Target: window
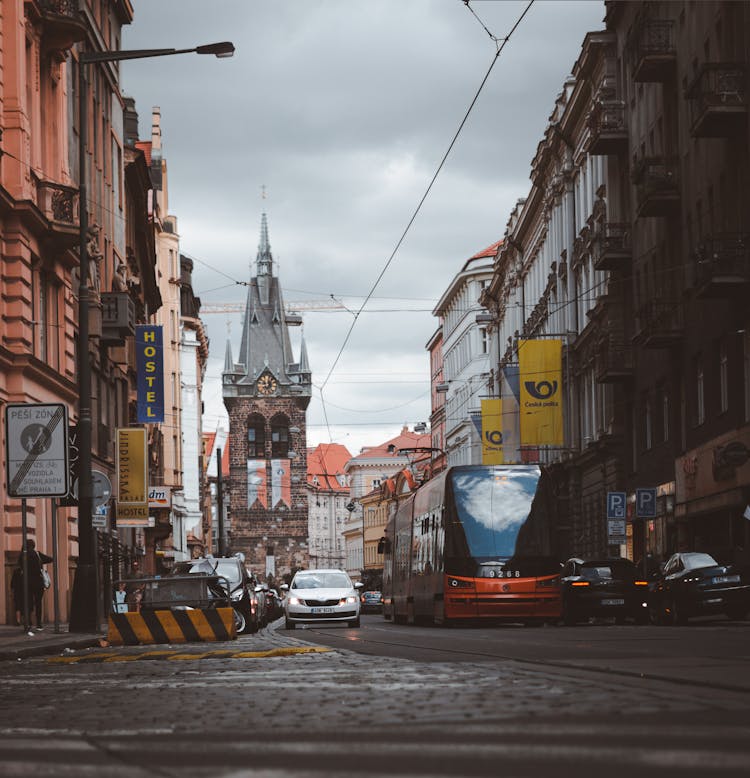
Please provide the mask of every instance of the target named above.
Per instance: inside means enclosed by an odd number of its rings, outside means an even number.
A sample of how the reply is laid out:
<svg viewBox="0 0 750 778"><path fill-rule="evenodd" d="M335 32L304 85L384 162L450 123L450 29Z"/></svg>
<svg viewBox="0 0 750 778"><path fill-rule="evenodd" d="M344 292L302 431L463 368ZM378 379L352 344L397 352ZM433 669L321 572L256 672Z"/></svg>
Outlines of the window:
<svg viewBox="0 0 750 778"><path fill-rule="evenodd" d="M248 450L247 454L248 458L261 458L265 457L265 425L262 417L252 416L248 423Z"/></svg>
<svg viewBox="0 0 750 778"><path fill-rule="evenodd" d="M653 445L653 423L651 398L646 397L644 401L645 446L646 450L650 450Z"/></svg>
<svg viewBox="0 0 750 778"><path fill-rule="evenodd" d="M665 442L669 440L670 430L670 410L669 393L665 388L662 394L662 440Z"/></svg>
<svg viewBox="0 0 750 778"><path fill-rule="evenodd" d="M702 362L698 361L696 364L695 374L696 388L696 395L695 422L697 426L702 425L705 421L705 393L704 372Z"/></svg>
<svg viewBox="0 0 750 778"><path fill-rule="evenodd" d="M483 327L479 329L480 341L480 354L488 354L488 336L487 329Z"/></svg>
<svg viewBox="0 0 750 778"><path fill-rule="evenodd" d="M287 420L283 417L272 420L272 457L277 458L286 458L289 452L288 429L288 425Z"/></svg>

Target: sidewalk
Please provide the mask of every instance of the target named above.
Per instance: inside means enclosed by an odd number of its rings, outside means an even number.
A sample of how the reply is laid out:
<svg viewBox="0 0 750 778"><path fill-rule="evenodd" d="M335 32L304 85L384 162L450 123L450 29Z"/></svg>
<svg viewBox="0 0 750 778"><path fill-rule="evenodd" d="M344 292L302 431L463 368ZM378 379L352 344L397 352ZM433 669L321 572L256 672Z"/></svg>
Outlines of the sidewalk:
<svg viewBox="0 0 750 778"><path fill-rule="evenodd" d="M98 639L106 634L106 629L100 634L68 633L68 624L60 624L60 633L55 633L53 624L47 624L42 631L32 630L33 635L28 635L21 627L0 625L0 661L50 654L61 653L65 648L78 649L98 645Z"/></svg>

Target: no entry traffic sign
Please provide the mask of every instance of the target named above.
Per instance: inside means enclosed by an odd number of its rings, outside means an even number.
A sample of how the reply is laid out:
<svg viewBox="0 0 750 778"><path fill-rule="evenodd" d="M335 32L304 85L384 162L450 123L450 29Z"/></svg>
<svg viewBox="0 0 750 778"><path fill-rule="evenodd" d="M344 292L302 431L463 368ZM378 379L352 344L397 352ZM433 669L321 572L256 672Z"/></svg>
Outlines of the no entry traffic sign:
<svg viewBox="0 0 750 778"><path fill-rule="evenodd" d="M68 422L67 407L62 404L14 404L6 406L5 414L7 490L10 497L25 498L66 496L69 490L68 443L67 438Z"/></svg>

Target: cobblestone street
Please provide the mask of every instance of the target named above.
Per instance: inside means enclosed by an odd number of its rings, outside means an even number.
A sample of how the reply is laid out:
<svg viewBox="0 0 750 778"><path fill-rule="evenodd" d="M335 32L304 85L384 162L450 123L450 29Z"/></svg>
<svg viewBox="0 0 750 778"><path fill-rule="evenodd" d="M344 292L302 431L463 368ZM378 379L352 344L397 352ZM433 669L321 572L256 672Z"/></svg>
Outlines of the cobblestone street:
<svg viewBox="0 0 750 778"><path fill-rule="evenodd" d="M64 664L39 658L1 663L3 720L0 742L0 775L256 776L269 775L498 775L498 759L512 766L511 775L573 774L580 760L609 765L608 775L664 773L711 765L711 775L743 775L750 755L750 701L747 694L681 687L677 684L569 669L549 669L508 661L478 663L418 662L335 651L260 658L171 659ZM303 647L304 643L269 632L269 638L243 641L254 646Z"/></svg>

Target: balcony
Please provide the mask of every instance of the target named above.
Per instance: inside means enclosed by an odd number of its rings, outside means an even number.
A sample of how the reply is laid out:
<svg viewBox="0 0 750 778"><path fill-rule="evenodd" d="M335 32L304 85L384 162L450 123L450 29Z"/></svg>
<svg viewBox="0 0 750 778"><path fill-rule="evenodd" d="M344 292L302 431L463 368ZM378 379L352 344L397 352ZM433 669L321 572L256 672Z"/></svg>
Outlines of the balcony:
<svg viewBox="0 0 750 778"><path fill-rule="evenodd" d="M78 8L78 0L37 0L37 5L40 11L43 24L42 31L42 45L46 51L65 51L71 48L74 43L84 40L86 35L86 27L84 19Z"/></svg>
<svg viewBox="0 0 750 778"><path fill-rule="evenodd" d="M645 348L654 349L664 349L673 347L681 342L684 333L683 314L683 307L680 299L658 298L649 301L640 308L637 313L637 333L634 339L635 342Z"/></svg>
<svg viewBox="0 0 750 778"><path fill-rule="evenodd" d="M611 336L607 336L598 344L595 357L595 371L597 383L615 383L630 380L633 375L633 350L631 345L624 340Z"/></svg>
<svg viewBox="0 0 750 778"><path fill-rule="evenodd" d="M77 245L79 234L79 193L77 188L44 180L36 179L37 203L39 209L48 221L50 230L61 246L69 248Z"/></svg>
<svg viewBox="0 0 750 778"><path fill-rule="evenodd" d="M625 118L625 104L620 101L600 101L595 104L587 119L587 123L590 131L590 138L588 150L590 154L597 155L615 154L627 150L628 134Z"/></svg>
<svg viewBox="0 0 750 778"><path fill-rule="evenodd" d="M134 335L135 327L135 308L132 300L126 292L101 293L102 310L101 345L123 345L125 338Z"/></svg>
<svg viewBox="0 0 750 778"><path fill-rule="evenodd" d="M696 288L698 296L704 298L719 297L746 292L750 283L750 233L726 233L707 236L694 252L696 272Z"/></svg>
<svg viewBox="0 0 750 778"><path fill-rule="evenodd" d="M747 125L746 65L738 63L707 63L700 68L696 77L685 94L689 101L690 119L690 129L692 137L728 137L744 132Z"/></svg>
<svg viewBox="0 0 750 778"><path fill-rule="evenodd" d="M636 23L628 41L628 46L632 55L632 77L635 82L663 83L674 75L676 60L676 50L674 36L674 21L669 19L659 19L642 16Z"/></svg>
<svg viewBox="0 0 750 778"><path fill-rule="evenodd" d="M660 217L672 215L678 211L680 202L679 178L678 173L678 159L662 157L645 157L636 163L633 173L633 181L636 187L637 216L642 217Z"/></svg>
<svg viewBox="0 0 750 778"><path fill-rule="evenodd" d="M630 225L626 223L617 223L605 222L595 234L594 265L596 270L612 270L628 268L632 255L630 239L631 238Z"/></svg>

